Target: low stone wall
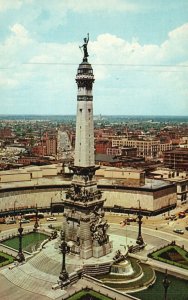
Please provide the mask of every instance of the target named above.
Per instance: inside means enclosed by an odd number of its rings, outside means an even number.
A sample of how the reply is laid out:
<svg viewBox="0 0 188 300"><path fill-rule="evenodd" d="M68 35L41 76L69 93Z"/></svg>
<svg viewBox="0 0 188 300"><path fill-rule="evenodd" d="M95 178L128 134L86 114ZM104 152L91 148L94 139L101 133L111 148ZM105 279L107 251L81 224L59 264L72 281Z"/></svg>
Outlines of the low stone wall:
<svg viewBox="0 0 188 300"><path fill-rule="evenodd" d="M38 206L38 208L45 207L50 207L51 203L59 202L63 201L62 200L65 196L65 189L63 190L62 188L56 187L51 188L49 187L42 187L41 185L41 189L37 188L37 189L33 188L22 190L9 191L5 192L6 191L1 191L0 196L0 205L1 211L10 211L15 209L24 208L32 208Z"/></svg>
<svg viewBox="0 0 188 300"><path fill-rule="evenodd" d="M168 274L173 276L178 277L182 279L188 280L188 273L186 269L180 268L177 267L169 264L157 261L153 259L145 258L139 255L135 254L129 254L129 256L140 260L142 262L149 265L155 270L160 272L165 273L166 269L168 270Z"/></svg>
<svg viewBox="0 0 188 300"><path fill-rule="evenodd" d="M28 185L16 187L4 188L0 188L0 205L1 211L9 211L20 208L28 208L35 207L36 205L40 208L49 208L52 201L53 203L60 202L64 202L61 200L65 199L65 194L66 190L70 187L71 181L56 185L52 183L48 185ZM114 186L108 187L99 185L99 189L101 189L106 200L104 204L106 208L117 206L124 207L127 209L138 209L138 199L140 202L140 204L143 210L150 212L164 208L170 205L176 204L176 195L173 190L173 188L168 188L164 187L156 193L152 190L148 189L142 189L132 188L124 186Z"/></svg>
<svg viewBox="0 0 188 300"><path fill-rule="evenodd" d="M188 273L186 269L177 268L179 269L177 271L176 267L172 266L168 264L163 263L163 265L158 265L156 261L148 261L147 264L148 264L155 270L160 272L165 273L166 269L168 270L168 274L185 280L188 280Z"/></svg>

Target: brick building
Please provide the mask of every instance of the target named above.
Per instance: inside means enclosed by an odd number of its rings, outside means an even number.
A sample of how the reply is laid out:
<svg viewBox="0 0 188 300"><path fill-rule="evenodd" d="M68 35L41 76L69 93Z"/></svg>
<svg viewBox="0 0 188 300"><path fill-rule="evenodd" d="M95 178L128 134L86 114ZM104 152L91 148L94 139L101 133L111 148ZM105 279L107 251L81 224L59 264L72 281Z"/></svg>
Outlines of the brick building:
<svg viewBox="0 0 188 300"><path fill-rule="evenodd" d="M7 127L3 127L5 128L0 129L0 138L4 139L7 138L11 138L13 136L11 128Z"/></svg>
<svg viewBox="0 0 188 300"><path fill-rule="evenodd" d="M165 151L163 155L163 159L164 163L165 166L171 168L175 170L183 170L188 171L188 148L176 148L176 149L169 151Z"/></svg>
<svg viewBox="0 0 188 300"><path fill-rule="evenodd" d="M39 143L32 148L32 154L39 156L47 156L54 155L54 157L57 153L57 139L56 135L52 134L50 134L47 132L45 132Z"/></svg>
<svg viewBox="0 0 188 300"><path fill-rule="evenodd" d="M110 149L112 145L111 141L110 141L107 139L99 139L95 140L95 151L96 153L107 154L107 150L109 147Z"/></svg>

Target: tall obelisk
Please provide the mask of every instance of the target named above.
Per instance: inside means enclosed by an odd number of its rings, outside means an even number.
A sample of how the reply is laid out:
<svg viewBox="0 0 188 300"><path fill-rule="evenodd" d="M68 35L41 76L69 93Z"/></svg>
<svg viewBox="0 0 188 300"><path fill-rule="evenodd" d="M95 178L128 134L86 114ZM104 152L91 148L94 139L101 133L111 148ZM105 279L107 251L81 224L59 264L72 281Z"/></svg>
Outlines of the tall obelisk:
<svg viewBox="0 0 188 300"><path fill-rule="evenodd" d="M76 77L76 82L78 87L77 102L76 136L74 166L71 167L74 173L71 187L66 194L66 199L64 199L64 220L63 224L66 239L69 244L72 253L79 254L81 258L87 259L91 257L101 257L112 251L112 244L107 233L108 226L107 221L104 220L104 213L103 206L105 199L103 199L101 191L97 187L95 176L96 167L94 157L94 137L93 114L93 102L92 89L94 81L93 69L88 62L88 54L87 47L89 40L89 34L84 40L84 44L79 48L83 48L84 55L83 60L79 66Z"/></svg>

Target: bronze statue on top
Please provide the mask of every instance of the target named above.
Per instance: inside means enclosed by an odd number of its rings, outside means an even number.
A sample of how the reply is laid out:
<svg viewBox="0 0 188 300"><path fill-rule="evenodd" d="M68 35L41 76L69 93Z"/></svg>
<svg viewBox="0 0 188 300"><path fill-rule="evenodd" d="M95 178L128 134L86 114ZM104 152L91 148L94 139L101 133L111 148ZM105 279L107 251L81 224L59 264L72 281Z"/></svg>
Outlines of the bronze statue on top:
<svg viewBox="0 0 188 300"><path fill-rule="evenodd" d="M81 46L79 46L80 49L83 48L84 55L83 60L85 62L87 62L87 58L89 55L87 49L87 45L89 41L89 32L87 35L87 38L84 38L84 44Z"/></svg>

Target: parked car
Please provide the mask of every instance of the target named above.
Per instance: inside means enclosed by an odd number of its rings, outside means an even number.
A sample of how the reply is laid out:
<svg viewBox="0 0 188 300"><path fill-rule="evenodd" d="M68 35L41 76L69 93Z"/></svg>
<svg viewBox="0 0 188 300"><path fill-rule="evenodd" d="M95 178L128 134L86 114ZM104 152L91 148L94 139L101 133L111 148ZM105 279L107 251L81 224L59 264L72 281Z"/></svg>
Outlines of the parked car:
<svg viewBox="0 0 188 300"><path fill-rule="evenodd" d="M180 234L184 234L184 231L180 229L174 229L173 232Z"/></svg>
<svg viewBox="0 0 188 300"><path fill-rule="evenodd" d="M177 220L177 216L173 214L170 216L171 220Z"/></svg>
<svg viewBox="0 0 188 300"><path fill-rule="evenodd" d="M172 215L165 217L165 220L175 220L173 221L177 220L177 216L172 214Z"/></svg>
<svg viewBox="0 0 188 300"><path fill-rule="evenodd" d="M8 220L7 219L6 224L16 224L16 220L12 219Z"/></svg>
<svg viewBox="0 0 188 300"><path fill-rule="evenodd" d="M58 219L55 217L51 217L47 218L47 221L56 221Z"/></svg>
<svg viewBox="0 0 188 300"><path fill-rule="evenodd" d="M178 216L180 217L178 218L184 218L186 215L184 211L180 211L182 212L179 212Z"/></svg>
<svg viewBox="0 0 188 300"><path fill-rule="evenodd" d="M0 217L0 224L5 224L6 222L5 217Z"/></svg>
<svg viewBox="0 0 188 300"><path fill-rule="evenodd" d="M137 218L133 217L128 217L127 220L127 222L136 222L137 220Z"/></svg>
<svg viewBox="0 0 188 300"><path fill-rule="evenodd" d="M21 223L30 223L30 220L25 219L21 219L20 222Z"/></svg>
<svg viewBox="0 0 188 300"><path fill-rule="evenodd" d="M52 225L54 224L49 224L48 227L50 229L54 229L56 228Z"/></svg>

